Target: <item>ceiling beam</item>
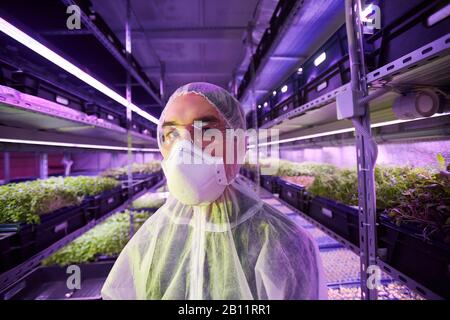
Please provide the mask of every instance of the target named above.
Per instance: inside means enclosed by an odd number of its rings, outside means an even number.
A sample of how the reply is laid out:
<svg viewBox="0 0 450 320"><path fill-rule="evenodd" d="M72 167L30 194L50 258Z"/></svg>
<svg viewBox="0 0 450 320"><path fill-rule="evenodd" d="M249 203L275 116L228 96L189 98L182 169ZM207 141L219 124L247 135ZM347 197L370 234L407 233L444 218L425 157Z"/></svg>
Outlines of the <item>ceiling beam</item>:
<svg viewBox="0 0 450 320"><path fill-rule="evenodd" d="M132 29L133 39L138 40L148 38L152 40L165 41L176 39L207 40L221 40L219 41L242 38L245 27L212 27L194 28L190 28L169 28L147 29L142 30L138 29ZM115 32L119 37L123 35L123 30L115 30Z"/></svg>
<svg viewBox="0 0 450 320"><path fill-rule="evenodd" d="M77 29L72 30L64 29L60 29L58 30L44 30L38 31L38 33L44 36L61 36L80 35L91 35L94 33L90 30L86 29L75 30Z"/></svg>
<svg viewBox="0 0 450 320"><path fill-rule="evenodd" d="M232 76L232 71L224 66L219 62L209 62L206 64L201 64L197 62L189 62L184 63L166 63L165 74L168 75L187 75L196 74L203 75L201 74L220 75ZM153 74L159 73L160 67L158 66L145 66L141 69L148 73Z"/></svg>

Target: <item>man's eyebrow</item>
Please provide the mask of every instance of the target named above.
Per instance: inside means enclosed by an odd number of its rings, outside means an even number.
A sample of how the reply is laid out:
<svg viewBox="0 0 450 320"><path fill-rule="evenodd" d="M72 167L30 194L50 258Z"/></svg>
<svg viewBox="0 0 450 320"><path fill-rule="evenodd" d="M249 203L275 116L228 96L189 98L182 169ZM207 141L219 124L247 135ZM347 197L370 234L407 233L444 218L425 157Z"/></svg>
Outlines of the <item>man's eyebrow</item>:
<svg viewBox="0 0 450 320"><path fill-rule="evenodd" d="M214 122L216 123L221 121L216 117L214 116L205 116L198 118L194 119L194 122L202 122L209 123ZM162 127L167 126L178 126L182 125L178 122L176 121L165 121L162 125Z"/></svg>
<svg viewBox="0 0 450 320"><path fill-rule="evenodd" d="M167 126L175 126L180 124L176 121L165 121L162 125L162 127Z"/></svg>
<svg viewBox="0 0 450 320"><path fill-rule="evenodd" d="M217 117L213 116L203 116L205 117L201 117L194 120L195 123L195 121L208 122L220 122L220 121Z"/></svg>

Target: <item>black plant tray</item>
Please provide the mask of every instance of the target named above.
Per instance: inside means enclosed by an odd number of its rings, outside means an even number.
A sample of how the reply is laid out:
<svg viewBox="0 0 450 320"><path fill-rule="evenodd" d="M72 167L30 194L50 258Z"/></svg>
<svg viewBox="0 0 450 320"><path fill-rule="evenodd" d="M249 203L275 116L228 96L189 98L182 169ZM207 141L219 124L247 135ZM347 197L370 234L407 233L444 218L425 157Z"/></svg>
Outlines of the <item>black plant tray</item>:
<svg viewBox="0 0 450 320"><path fill-rule="evenodd" d="M261 186L270 192L274 194L277 193L279 193L279 181L278 183L279 178L277 176L267 175L261 175L261 180L260 182Z"/></svg>
<svg viewBox="0 0 450 320"><path fill-rule="evenodd" d="M58 300L62 299L73 300L101 300L101 289L114 263L113 261L106 261L104 262L98 262L79 265L81 278L80 289L69 289L67 285L68 277L72 276L74 272L68 273L67 267L54 266L46 267L39 267L0 293L0 299L5 300Z"/></svg>
<svg viewBox="0 0 450 320"><path fill-rule="evenodd" d="M3 255L6 261L2 269L6 270L17 265L53 244L67 235L88 224L91 219L86 203L76 206L62 208L41 216L41 222L38 224L14 223L0 225L0 242L2 261L3 266ZM3 236L6 234L10 236Z"/></svg>
<svg viewBox="0 0 450 320"><path fill-rule="evenodd" d="M398 0L394 1L386 0L376 0L373 4L379 5L381 12L381 29L376 31L373 35L365 35L365 42L366 59L369 69L375 69L386 65L439 38L448 35L450 28L450 17L443 15L444 19L434 23L429 18L439 12L444 13L445 9L449 2L445 0Z"/></svg>
<svg viewBox="0 0 450 320"><path fill-rule="evenodd" d="M305 187L295 184L291 183L280 178L278 179L279 191L279 196L280 198L294 207L305 213L307 213L309 209L310 197L305 188Z"/></svg>
<svg viewBox="0 0 450 320"><path fill-rule="evenodd" d="M146 179L153 176L153 173L132 173L132 179L135 180L141 180ZM124 181L128 180L128 176L126 174L124 175L120 175L122 176L115 177L115 179L120 181Z"/></svg>
<svg viewBox="0 0 450 320"><path fill-rule="evenodd" d="M135 212L145 211L147 212L154 213L160 208L131 208L128 210Z"/></svg>
<svg viewBox="0 0 450 320"><path fill-rule="evenodd" d="M5 271L13 267L17 260L16 255L17 257L17 251L14 246L14 239L16 236L17 232L7 232L3 233L0 233L0 257L1 255L0 264L0 273Z"/></svg>
<svg viewBox="0 0 450 320"><path fill-rule="evenodd" d="M420 229L410 226L398 226L391 222L388 217L382 215L379 220L378 235L378 247L386 250L380 258L391 266L437 294L447 299L450 299L450 245L438 240L425 240Z"/></svg>
<svg viewBox="0 0 450 320"><path fill-rule="evenodd" d="M84 200L88 207L88 211L92 214L95 219L98 219L105 215L116 208L122 204L127 200L123 198L122 186L115 187L116 188L102 192L101 194L95 196L87 197Z"/></svg>
<svg viewBox="0 0 450 320"><path fill-rule="evenodd" d="M359 247L359 224L358 209L350 206L339 203L333 200L317 196L311 199L308 215L332 231L353 244Z"/></svg>
<svg viewBox="0 0 450 320"><path fill-rule="evenodd" d="M126 117L125 112L121 112L113 111L107 108L98 105L94 103L86 103L84 107L84 109L85 113L89 115L93 115L100 119L102 119L115 124L122 127L126 128Z"/></svg>
<svg viewBox="0 0 450 320"><path fill-rule="evenodd" d="M131 190L131 196L128 197L131 198L131 197L145 189L146 183L146 181L142 180L134 180L132 181ZM128 185L127 181L123 181L125 182L122 182L122 187L125 191L127 194L129 191Z"/></svg>

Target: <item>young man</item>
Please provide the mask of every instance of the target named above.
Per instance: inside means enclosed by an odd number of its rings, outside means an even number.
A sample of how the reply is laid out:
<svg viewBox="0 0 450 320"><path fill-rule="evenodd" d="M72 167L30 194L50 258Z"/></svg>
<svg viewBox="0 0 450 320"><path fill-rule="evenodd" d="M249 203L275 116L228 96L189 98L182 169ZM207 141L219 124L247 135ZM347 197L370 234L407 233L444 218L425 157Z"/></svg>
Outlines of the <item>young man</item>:
<svg viewBox="0 0 450 320"><path fill-rule="evenodd" d="M262 202L254 191L237 177L243 155L238 145L239 139L227 135L228 130L245 130L244 114L239 102L222 88L208 83L190 83L176 90L169 100L160 118L158 126L158 144L164 159L162 163L170 195L166 202L138 231L128 243L118 258L102 290L103 299L326 299L326 292L321 263L317 246L309 235L288 218Z"/></svg>

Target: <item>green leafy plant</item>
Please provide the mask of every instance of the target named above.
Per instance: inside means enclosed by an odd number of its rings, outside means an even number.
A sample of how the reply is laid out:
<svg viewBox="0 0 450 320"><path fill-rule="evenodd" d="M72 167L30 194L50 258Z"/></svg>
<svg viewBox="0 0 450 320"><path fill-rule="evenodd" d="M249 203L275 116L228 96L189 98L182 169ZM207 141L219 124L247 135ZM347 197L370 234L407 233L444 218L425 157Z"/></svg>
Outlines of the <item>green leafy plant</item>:
<svg viewBox="0 0 450 320"><path fill-rule="evenodd" d="M149 174L153 173L158 172L161 170L161 162L159 161L150 161L152 162L142 163L134 163L132 164L132 168L131 170L133 174ZM117 178L124 176L128 174L128 169L125 165L125 167L109 169L103 172L101 176Z"/></svg>
<svg viewBox="0 0 450 320"><path fill-rule="evenodd" d="M14 183L0 186L0 223L16 223L21 222L30 223L40 223L40 216L61 208L80 204L84 196L91 196L113 188L119 185L119 182L113 179L100 177L88 177L81 176L77 177L55 177L43 180L39 179L37 180L19 183Z"/></svg>
<svg viewBox="0 0 450 320"><path fill-rule="evenodd" d="M415 185L409 188L401 194L398 200L399 204L387 210L387 214L397 226L405 224L414 225L422 230L422 236L427 239L435 236L450 244L450 177L441 173L434 173L436 174L424 177Z"/></svg>
<svg viewBox="0 0 450 320"><path fill-rule="evenodd" d="M320 174L316 173L314 181L308 190L313 196L320 196L338 201L348 205L357 205L358 203L357 175L356 170L344 169L335 169L332 173L324 174Z"/></svg>
<svg viewBox="0 0 450 320"><path fill-rule="evenodd" d="M56 252L41 263L44 265L52 265L57 264L62 266L81 263L92 262L96 260L99 256L117 256L125 246L129 240L130 220L130 211L126 211L115 214L82 235L66 246ZM133 212L134 230L137 231L150 216L150 213L145 211Z"/></svg>
<svg viewBox="0 0 450 320"><path fill-rule="evenodd" d="M140 209L149 208L156 209L160 207L165 203L166 199L165 195L160 193L151 193L151 192L145 194L137 199L133 201L132 206L135 209Z"/></svg>
<svg viewBox="0 0 450 320"><path fill-rule="evenodd" d="M423 235L426 239L436 234L446 242L450 244L450 164L446 165L446 159L439 153L436 158L441 172L431 168L415 168L407 166L391 166L377 165L374 171L377 208L383 209L396 225L410 224L417 226L423 230ZM358 205L358 178L356 169L341 169L329 164L305 163L296 163L288 160L260 159L261 166L270 166L279 165L276 175L285 180L305 186L311 195L324 197L352 206ZM254 169L254 165L246 163L245 168Z"/></svg>
<svg viewBox="0 0 450 320"><path fill-rule="evenodd" d="M116 180L111 178L105 177L97 177L79 176L77 177L68 177L64 178L64 185L71 188L75 189L78 195L83 196L93 196L101 193L105 191L113 189L121 183Z"/></svg>

